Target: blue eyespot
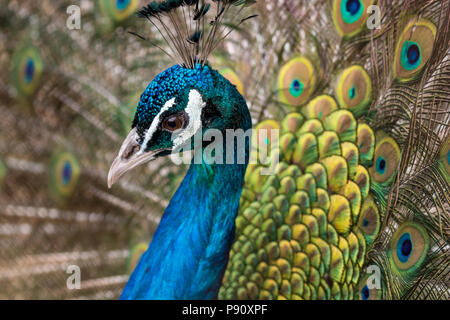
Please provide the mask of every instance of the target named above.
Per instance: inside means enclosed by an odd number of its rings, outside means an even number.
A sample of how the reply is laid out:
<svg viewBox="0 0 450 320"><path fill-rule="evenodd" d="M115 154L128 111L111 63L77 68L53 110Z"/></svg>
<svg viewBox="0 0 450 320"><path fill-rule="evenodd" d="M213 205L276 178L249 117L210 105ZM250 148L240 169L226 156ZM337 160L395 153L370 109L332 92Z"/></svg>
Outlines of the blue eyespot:
<svg viewBox="0 0 450 320"><path fill-rule="evenodd" d="M361 292L361 296L363 300L368 300L370 296L370 292L366 284L362 289Z"/></svg>
<svg viewBox="0 0 450 320"><path fill-rule="evenodd" d="M290 91L291 95L297 98L298 97L303 93L304 87L303 83L299 80L298 79L294 79L291 84L290 89Z"/></svg>
<svg viewBox="0 0 450 320"><path fill-rule="evenodd" d="M363 219L363 221L362 225L365 227L367 227L369 224L369 220L367 219Z"/></svg>
<svg viewBox="0 0 450 320"><path fill-rule="evenodd" d="M116 8L120 11L122 11L126 9L130 3L131 0L116 0Z"/></svg>
<svg viewBox="0 0 450 320"><path fill-rule="evenodd" d="M70 162L66 161L63 166L62 175L63 184L65 185L69 184L72 176L72 168Z"/></svg>
<svg viewBox="0 0 450 320"><path fill-rule="evenodd" d="M349 96L352 101L355 97L356 95L356 90L354 86L353 85L349 91Z"/></svg>
<svg viewBox="0 0 450 320"><path fill-rule="evenodd" d="M360 0L342 0L341 3L341 14L343 19L345 23L350 24L355 22L359 19L360 19L362 15L364 10L363 5Z"/></svg>
<svg viewBox="0 0 450 320"><path fill-rule="evenodd" d="M346 9L350 14L355 15L359 10L361 5L359 1L357 0L348 0L346 4Z"/></svg>
<svg viewBox="0 0 450 320"><path fill-rule="evenodd" d="M415 42L409 41L405 41L402 48L401 57L401 63L403 67L407 70L413 70L420 66L421 62L421 50L419 45Z"/></svg>
<svg viewBox="0 0 450 320"><path fill-rule="evenodd" d="M397 255L398 259L403 263L405 263L409 258L411 254L413 249L413 245L410 234L408 233L404 233L400 238L397 244L397 249L396 247Z"/></svg>
<svg viewBox="0 0 450 320"><path fill-rule="evenodd" d="M377 158L376 165L376 169L379 174L384 174L386 170L386 161L384 157L380 156Z"/></svg>
<svg viewBox="0 0 450 320"><path fill-rule="evenodd" d="M408 47L407 55L408 61L411 64L413 64L417 62L417 61L420 57L420 50L418 46L414 44Z"/></svg>
<svg viewBox="0 0 450 320"><path fill-rule="evenodd" d="M25 79L26 83L30 83L33 79L35 72L35 68L34 61L31 59L33 58L28 58L25 69Z"/></svg>

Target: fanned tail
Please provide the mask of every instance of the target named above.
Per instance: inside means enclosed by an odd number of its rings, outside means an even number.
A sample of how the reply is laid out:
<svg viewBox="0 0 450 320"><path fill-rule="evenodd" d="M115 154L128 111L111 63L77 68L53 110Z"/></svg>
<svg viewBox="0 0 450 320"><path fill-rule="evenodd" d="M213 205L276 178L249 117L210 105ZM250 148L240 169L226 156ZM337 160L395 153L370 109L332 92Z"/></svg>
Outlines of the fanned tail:
<svg viewBox="0 0 450 320"><path fill-rule="evenodd" d="M309 298L314 297L374 299L448 299L450 270L448 261L450 220L449 195L449 91L450 45L449 41L450 7L447 1L307 1L280 1L255 7L265 23L253 23L254 33L264 35L230 45L241 55L231 57L236 73L241 77L254 117L261 121L257 129L281 129L279 159L289 167L281 166L276 179L259 178L258 166L250 166L243 195L236 242L232 250L222 292L224 298ZM329 224L334 222L334 209L344 203L335 194L342 194L348 201L354 220L334 227L352 250L352 232L358 236L359 248L355 253L363 263L361 270L347 263L344 240L335 245L332 234L318 236L332 247L331 265L321 256L325 269L310 255L310 244L300 242L298 224L306 226L310 234L315 232L305 220L313 215L321 227L325 225L317 216L317 208L324 210ZM311 193L298 179L293 190L309 192L308 203L287 193L283 184L288 171L296 180L299 173L291 167L298 167L306 180L309 173L313 173L316 191ZM333 274L333 248L341 252L346 265L343 280ZM268 206L271 200L285 221L275 223L275 234L269 233ZM331 202L330 207L315 202L327 180ZM294 204L299 205L303 219L290 220ZM254 228L267 235L269 243L252 237ZM278 203L284 196L290 203L290 210L285 213ZM290 267L290 275L284 274L280 259L286 259ZM334 279L325 283L315 282L315 267L319 272L321 279ZM293 256L282 255L283 250L288 250L284 241L289 241ZM251 276L247 281L238 277L237 269ZM273 256L269 248L272 243L280 253ZM311 239L314 245L326 252L326 247ZM296 259L296 251L305 260L308 266ZM261 225L256 219L257 212L264 217ZM300 275L302 286L300 291L297 277L293 273ZM356 182L357 191L346 179ZM242 263L242 255L250 260ZM365 237L359 240L359 232ZM239 285L232 284L239 279Z"/></svg>

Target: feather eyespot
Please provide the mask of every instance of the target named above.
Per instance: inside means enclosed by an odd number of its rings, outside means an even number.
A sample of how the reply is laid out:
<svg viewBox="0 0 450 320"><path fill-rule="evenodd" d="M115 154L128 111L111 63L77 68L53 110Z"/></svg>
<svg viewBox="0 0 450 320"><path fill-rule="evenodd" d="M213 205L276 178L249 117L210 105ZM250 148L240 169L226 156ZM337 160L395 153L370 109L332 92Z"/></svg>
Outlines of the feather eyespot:
<svg viewBox="0 0 450 320"><path fill-rule="evenodd" d="M403 45L401 54L402 58L402 66L407 70L411 70L415 69L420 65L421 61L422 54L421 53L420 46L415 42L410 41L406 40Z"/></svg>
<svg viewBox="0 0 450 320"><path fill-rule="evenodd" d="M338 77L336 89L336 97L339 104L342 108L348 109L356 116L360 116L366 111L366 107L370 104L372 96L372 85L370 77L364 69L358 65L353 65L342 72Z"/></svg>
<svg viewBox="0 0 450 320"><path fill-rule="evenodd" d="M118 23L122 22L129 17L135 12L139 5L139 0L117 0L113 1L107 0L100 0L100 7L104 14L108 16L113 20Z"/></svg>
<svg viewBox="0 0 450 320"><path fill-rule="evenodd" d="M386 170L386 160L383 156L379 156L376 160L376 169L379 174L384 174Z"/></svg>
<svg viewBox="0 0 450 320"><path fill-rule="evenodd" d="M365 26L368 17L367 8L375 2L372 0L337 0L333 2L333 6L332 11L333 21L337 31L343 37L352 37L362 31Z"/></svg>
<svg viewBox="0 0 450 320"><path fill-rule="evenodd" d="M381 283L380 282L380 287L377 288L377 287L374 282L370 287L369 283L373 282L370 278L369 280L370 275L366 274L365 276L361 277L361 279L357 288L356 294L356 298L362 300L378 300L382 299L383 284Z"/></svg>
<svg viewBox="0 0 450 320"><path fill-rule="evenodd" d="M351 23L355 22L362 16L364 9L363 5L360 0L343 0L345 1L341 1L341 9L340 7L341 13L343 18L346 23Z"/></svg>
<svg viewBox="0 0 450 320"><path fill-rule="evenodd" d="M374 155L374 166L370 169L370 173L373 178L375 182L382 183L389 183L393 178L397 170L398 165L400 161L400 149L395 140L389 137L385 137L376 145Z"/></svg>
<svg viewBox="0 0 450 320"><path fill-rule="evenodd" d="M50 183L49 183L52 193L52 195L59 199L68 197L74 192L80 176L80 166L78 161L74 155L68 152L54 154L52 158L49 172L50 174Z"/></svg>
<svg viewBox="0 0 450 320"><path fill-rule="evenodd" d="M63 185L65 185L69 184L72 176L72 167L70 162L68 161L66 161L63 166L62 171L62 181Z"/></svg>
<svg viewBox="0 0 450 320"><path fill-rule="evenodd" d="M434 24L424 19L412 19L404 29L399 38L396 48L395 53L394 72L395 76L399 81L404 82L414 80L419 74L431 57L436 34L436 28Z"/></svg>
<svg viewBox="0 0 450 320"><path fill-rule="evenodd" d="M358 222L358 226L362 232L366 240L367 244L372 244L379 232L381 223L381 220L378 208L377 207L372 198L372 197L368 196L365 200L362 206Z"/></svg>
<svg viewBox="0 0 450 320"><path fill-rule="evenodd" d="M422 265L428 252L429 244L429 237L424 228L423 227L412 222L406 222L397 231L392 238L389 253L389 255L395 269L402 273L410 274L416 272Z"/></svg>
<svg viewBox="0 0 450 320"><path fill-rule="evenodd" d="M35 72L35 68L34 61L30 58L27 59L25 70L25 81L26 83L30 83L33 79L34 74Z"/></svg>
<svg viewBox="0 0 450 320"><path fill-rule="evenodd" d="M43 69L43 62L39 52L35 47L31 46L25 46L17 51L14 56L13 61L12 79L17 90L24 96L28 96L32 95L37 88Z"/></svg>
<svg viewBox="0 0 450 320"><path fill-rule="evenodd" d="M116 8L121 11L127 8L128 5L130 4L131 0L116 0Z"/></svg>
<svg viewBox="0 0 450 320"><path fill-rule="evenodd" d="M380 300L381 298L381 290L377 289L369 289L369 287L366 283L360 290L359 292L359 296L360 300Z"/></svg>
<svg viewBox="0 0 450 320"><path fill-rule="evenodd" d="M361 294L362 300L368 300L370 296L370 292L367 285L365 285L361 291Z"/></svg>
<svg viewBox="0 0 450 320"><path fill-rule="evenodd" d="M300 106L307 102L315 88L316 82L316 73L313 65L310 60L303 57L297 57L286 63L281 69L278 78L278 89L281 102L294 106Z"/></svg>
<svg viewBox="0 0 450 320"><path fill-rule="evenodd" d="M396 253L399 260L403 263L407 262L411 254L413 248L413 244L411 240L411 235L408 233L404 233L400 238L398 242L397 241Z"/></svg>

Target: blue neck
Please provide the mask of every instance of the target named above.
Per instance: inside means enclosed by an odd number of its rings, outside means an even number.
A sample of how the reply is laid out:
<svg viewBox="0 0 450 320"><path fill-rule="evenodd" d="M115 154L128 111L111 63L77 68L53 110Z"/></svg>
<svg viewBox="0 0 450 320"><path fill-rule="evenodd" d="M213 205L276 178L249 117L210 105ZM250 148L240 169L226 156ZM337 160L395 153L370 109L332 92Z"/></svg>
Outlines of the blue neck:
<svg viewBox="0 0 450 320"><path fill-rule="evenodd" d="M213 165L199 164L192 164L179 188L170 202L154 235L148 250L144 254L130 278L122 294L120 299L216 299L218 293L225 268L228 261L230 247L234 237L234 227L247 164L217 164Z"/></svg>

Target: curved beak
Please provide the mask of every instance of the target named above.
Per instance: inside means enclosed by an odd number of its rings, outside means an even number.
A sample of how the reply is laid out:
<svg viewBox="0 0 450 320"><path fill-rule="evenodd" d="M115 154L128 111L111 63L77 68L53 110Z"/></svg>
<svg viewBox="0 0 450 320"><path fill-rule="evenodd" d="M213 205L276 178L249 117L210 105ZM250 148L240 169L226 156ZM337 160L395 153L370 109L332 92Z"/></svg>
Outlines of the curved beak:
<svg viewBox="0 0 450 320"><path fill-rule="evenodd" d="M141 152L141 147L136 141L136 127L130 131L130 132L124 141L120 149L119 153L113 162L110 168L108 176L108 188L111 188L112 185L118 181L120 177L128 171L142 164L151 160L155 159L156 155L162 151L160 150L154 150L146 152Z"/></svg>

